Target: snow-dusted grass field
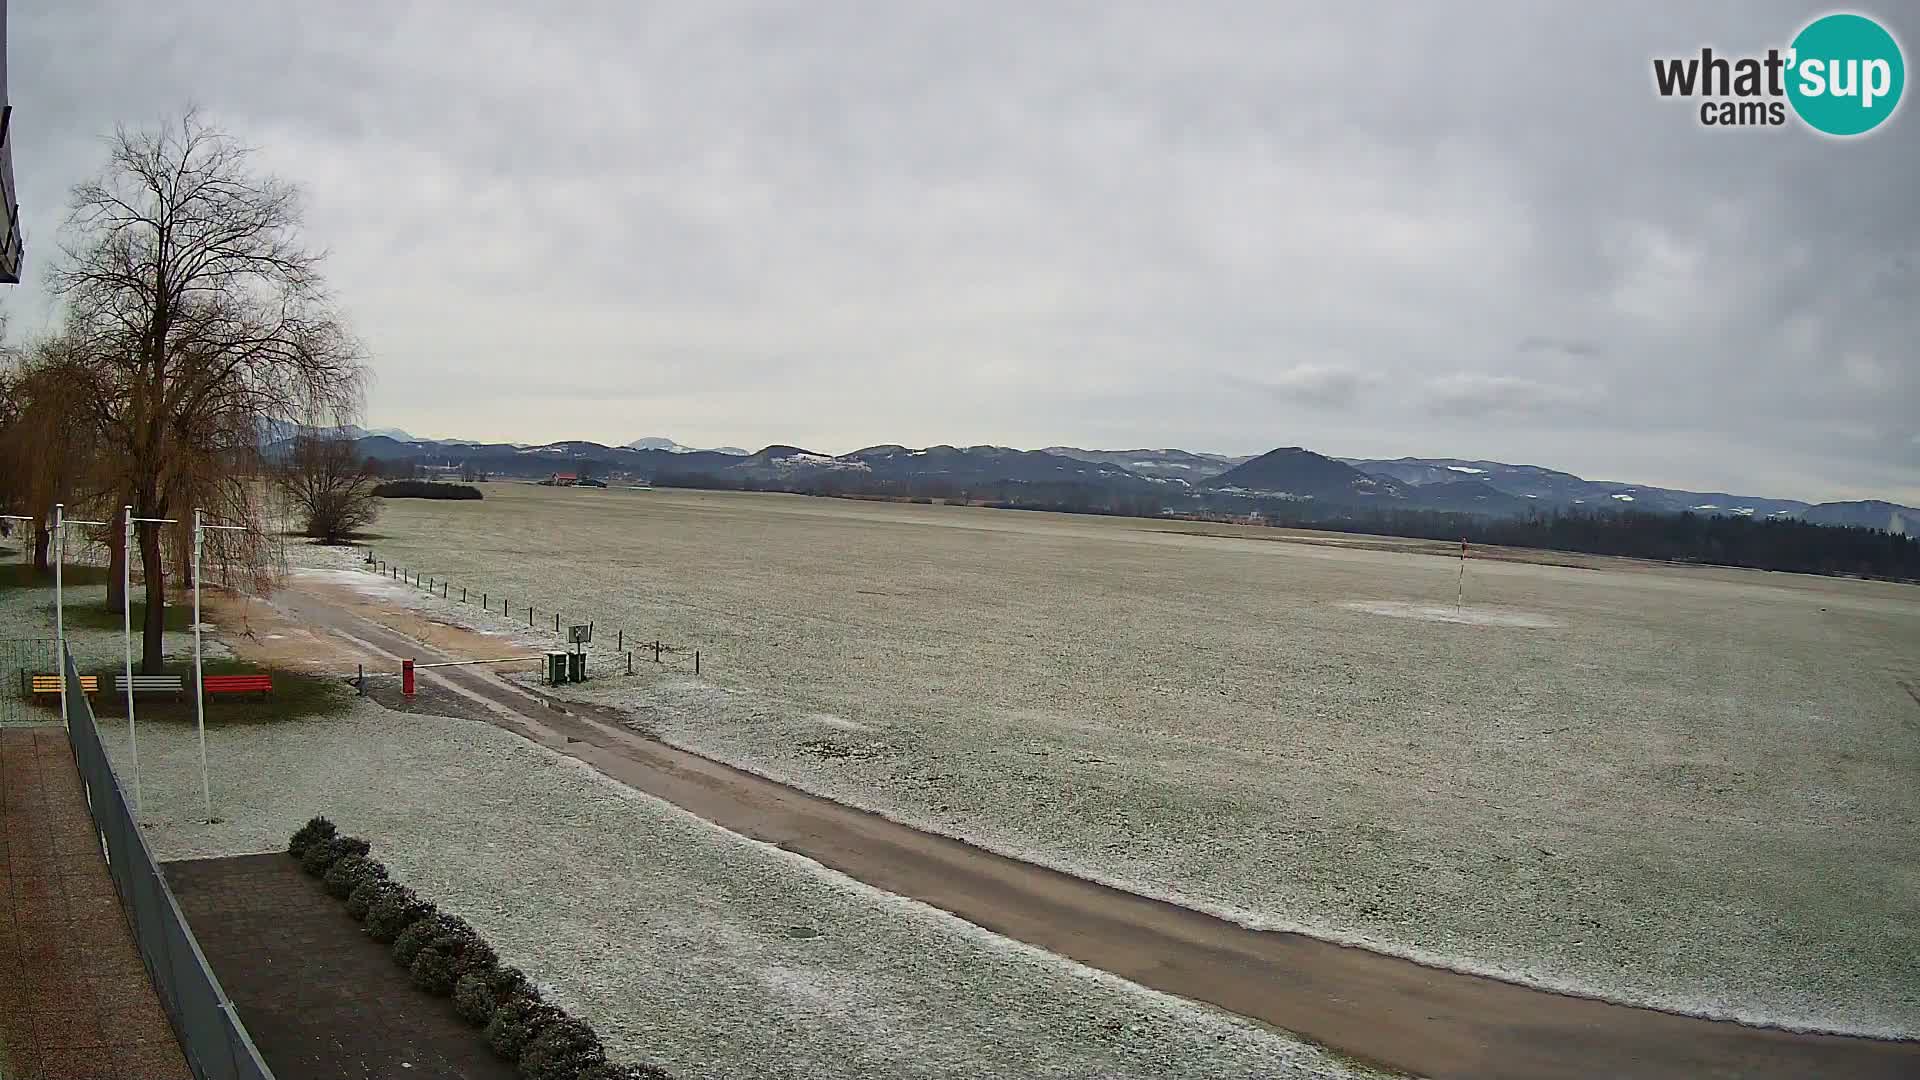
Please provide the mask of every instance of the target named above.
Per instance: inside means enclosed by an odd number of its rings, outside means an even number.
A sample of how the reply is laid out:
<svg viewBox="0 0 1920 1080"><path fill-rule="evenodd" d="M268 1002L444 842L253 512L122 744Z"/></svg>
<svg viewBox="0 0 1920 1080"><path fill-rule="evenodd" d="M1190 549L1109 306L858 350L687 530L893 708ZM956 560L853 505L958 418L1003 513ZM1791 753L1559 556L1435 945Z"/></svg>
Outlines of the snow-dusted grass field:
<svg viewBox="0 0 1920 1080"><path fill-rule="evenodd" d="M309 814L323 810L345 830L370 838L397 878L475 924L503 954L595 1026L619 1059L654 1061L682 1078L764 1078L975 1077L1301 1078L1369 1076L1297 1041L1007 941L925 906L862 886L798 856L726 832L487 723L394 712L359 700L332 719L208 731L217 825L200 824L197 754L190 729L149 726L139 734L148 841L162 859L276 850ZM123 729L103 723L102 737L123 777L129 765Z"/></svg>
<svg viewBox="0 0 1920 1080"><path fill-rule="evenodd" d="M1289 927L1541 984L1698 1013L1853 1032L1920 1034L1920 700L1920 588L1727 570L1471 562L1464 610L1453 611L1458 561L1421 555L1190 534L1222 527L726 493L598 491L488 484L485 502L388 501L374 546L380 557L577 620L702 649L706 678L695 683L682 667L588 684L589 696L624 703L666 739L863 807L1080 873L1268 927Z"/></svg>

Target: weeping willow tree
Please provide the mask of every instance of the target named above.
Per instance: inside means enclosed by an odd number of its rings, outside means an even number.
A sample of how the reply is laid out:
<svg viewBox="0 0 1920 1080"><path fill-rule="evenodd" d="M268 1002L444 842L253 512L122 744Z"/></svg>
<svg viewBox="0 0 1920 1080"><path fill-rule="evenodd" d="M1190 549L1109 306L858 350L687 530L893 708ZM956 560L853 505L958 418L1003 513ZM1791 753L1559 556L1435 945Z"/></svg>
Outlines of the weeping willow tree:
<svg viewBox="0 0 1920 1080"><path fill-rule="evenodd" d="M261 524L259 446L272 420L295 416L356 414L364 371L359 350L334 309L320 271L323 254L302 242L299 192L292 184L254 170L251 149L191 113L158 131L116 131L102 173L74 188L52 285L68 306L62 344L79 363L70 376L123 499L141 518L176 518L174 527L142 526L136 533L147 600L142 631L142 668L151 674L160 670L169 553L177 573L190 559L192 510L203 506L230 524ZM230 567L259 555L259 545L232 533L216 542Z"/></svg>

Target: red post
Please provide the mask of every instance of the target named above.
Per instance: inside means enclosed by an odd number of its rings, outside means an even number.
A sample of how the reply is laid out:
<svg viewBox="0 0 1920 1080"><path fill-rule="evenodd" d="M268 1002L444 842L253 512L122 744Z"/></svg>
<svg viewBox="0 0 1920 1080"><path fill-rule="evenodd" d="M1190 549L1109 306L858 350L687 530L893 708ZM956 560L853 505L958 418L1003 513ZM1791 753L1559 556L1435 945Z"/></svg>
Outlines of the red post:
<svg viewBox="0 0 1920 1080"><path fill-rule="evenodd" d="M414 659L404 659L402 672L403 682L403 694L408 697L415 695L415 678Z"/></svg>

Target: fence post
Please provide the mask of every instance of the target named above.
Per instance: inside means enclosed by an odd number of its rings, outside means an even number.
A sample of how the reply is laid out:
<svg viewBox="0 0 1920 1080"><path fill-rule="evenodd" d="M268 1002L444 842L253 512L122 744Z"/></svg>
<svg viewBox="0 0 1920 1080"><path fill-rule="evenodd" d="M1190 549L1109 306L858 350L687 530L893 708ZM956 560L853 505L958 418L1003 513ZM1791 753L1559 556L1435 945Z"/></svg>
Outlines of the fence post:
<svg viewBox="0 0 1920 1080"><path fill-rule="evenodd" d="M556 612L554 616L555 631L559 633L561 620L560 618L560 614Z"/></svg>
<svg viewBox="0 0 1920 1080"><path fill-rule="evenodd" d="M528 611L528 625L530 626L534 625L534 610L532 606L529 606Z"/></svg>
<svg viewBox="0 0 1920 1080"><path fill-rule="evenodd" d="M627 668L627 673L630 677L633 673L632 660L632 652L626 652Z"/></svg>
<svg viewBox="0 0 1920 1080"><path fill-rule="evenodd" d="M358 672L356 680L356 688L359 696L366 696L364 677L364 664L357 665Z"/></svg>
<svg viewBox="0 0 1920 1080"><path fill-rule="evenodd" d="M701 655L699 650L695 650L695 663L694 670L697 677L700 673L701 669Z"/></svg>
<svg viewBox="0 0 1920 1080"><path fill-rule="evenodd" d="M467 591L465 587L463 587L462 596L462 602L463 604L467 602Z"/></svg>
<svg viewBox="0 0 1920 1080"><path fill-rule="evenodd" d="M654 662L657 664L661 662L662 644L657 638L653 644L654 658Z"/></svg>
<svg viewBox="0 0 1920 1080"><path fill-rule="evenodd" d="M441 595L443 599L447 597L449 585L443 580L441 584Z"/></svg>
<svg viewBox="0 0 1920 1080"><path fill-rule="evenodd" d="M616 651L624 651L623 639L624 631L622 629L617 631Z"/></svg>

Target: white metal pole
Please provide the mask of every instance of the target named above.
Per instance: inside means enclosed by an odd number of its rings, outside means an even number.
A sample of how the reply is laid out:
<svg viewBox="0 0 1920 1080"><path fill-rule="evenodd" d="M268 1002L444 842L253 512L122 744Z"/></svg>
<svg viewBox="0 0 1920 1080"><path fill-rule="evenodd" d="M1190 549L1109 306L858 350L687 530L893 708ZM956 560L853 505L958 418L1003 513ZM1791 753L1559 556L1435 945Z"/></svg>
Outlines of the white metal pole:
<svg viewBox="0 0 1920 1080"><path fill-rule="evenodd" d="M212 819L204 723L200 592L203 510L195 507L192 557L193 597L194 679L195 685L196 721L203 786L203 801L208 821Z"/></svg>
<svg viewBox="0 0 1920 1080"><path fill-rule="evenodd" d="M53 539L56 585L56 632L58 673L60 677L60 685L64 691L66 647L64 636L64 618L62 565L64 561L64 504L56 503L54 510L54 534Z"/></svg>
<svg viewBox="0 0 1920 1080"><path fill-rule="evenodd" d="M126 505L123 509L124 519L123 564L123 630L124 660L123 673L130 756L132 761L133 783L136 800L136 816L143 812L135 723L130 612L131 562L135 541L132 505Z"/></svg>
<svg viewBox="0 0 1920 1080"><path fill-rule="evenodd" d="M1464 572L1466 567L1467 553L1467 542L1463 537L1457 585L1456 612L1463 607L1464 591Z"/></svg>

